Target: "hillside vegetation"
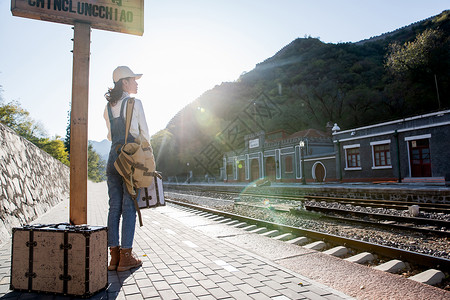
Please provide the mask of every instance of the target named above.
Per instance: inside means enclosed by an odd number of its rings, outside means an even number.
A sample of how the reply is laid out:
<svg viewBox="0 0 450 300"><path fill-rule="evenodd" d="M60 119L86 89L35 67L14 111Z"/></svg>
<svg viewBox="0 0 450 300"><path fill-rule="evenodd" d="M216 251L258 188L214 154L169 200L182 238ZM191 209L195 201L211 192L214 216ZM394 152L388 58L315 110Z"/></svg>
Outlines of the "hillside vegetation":
<svg viewBox="0 0 450 300"><path fill-rule="evenodd" d="M244 135L263 130L268 132L282 129L290 133L309 128L324 130L327 122L338 123L342 130L442 109L450 108L450 11L444 11L439 15L381 36L356 43L329 44L312 37L296 39L273 56L260 63L251 71L242 75L234 82L223 83L206 92L178 113L169 123L166 128L153 136L152 140L158 168L166 176L180 175L191 170L198 175L206 174L218 175L224 153L231 151L238 153L244 145Z"/></svg>

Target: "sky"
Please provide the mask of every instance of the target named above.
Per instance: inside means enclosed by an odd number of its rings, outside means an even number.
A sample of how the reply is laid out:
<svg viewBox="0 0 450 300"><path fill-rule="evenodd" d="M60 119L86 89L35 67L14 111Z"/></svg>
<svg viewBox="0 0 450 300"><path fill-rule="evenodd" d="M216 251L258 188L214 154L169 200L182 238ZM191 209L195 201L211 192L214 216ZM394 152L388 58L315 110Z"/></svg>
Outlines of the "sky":
<svg viewBox="0 0 450 300"><path fill-rule="evenodd" d="M180 110L208 90L221 83L236 81L243 72L247 72L297 38L308 36L315 37L326 43L354 42L382 34L438 14L450 7L448 0L399 0L393 1L327 0L144 0L144 35L138 36L95 29L91 31L88 125L89 139L99 141L105 139L107 134L103 113L106 102L104 95L109 87L113 87L112 72L118 65L127 65L136 73L142 73L136 97L142 101L151 135L166 127L171 118ZM0 83L3 102L16 101L29 112L32 119L41 123L49 137L65 136L72 92L73 33L72 26L12 16L10 9L11 0L0 0Z"/></svg>

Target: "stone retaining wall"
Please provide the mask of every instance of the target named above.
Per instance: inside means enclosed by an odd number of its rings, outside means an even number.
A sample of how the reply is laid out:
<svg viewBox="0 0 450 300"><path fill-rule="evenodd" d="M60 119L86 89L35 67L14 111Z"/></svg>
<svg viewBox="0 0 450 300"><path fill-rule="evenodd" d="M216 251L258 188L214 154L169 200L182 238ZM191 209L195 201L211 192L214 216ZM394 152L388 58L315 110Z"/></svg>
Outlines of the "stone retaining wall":
<svg viewBox="0 0 450 300"><path fill-rule="evenodd" d="M61 201L69 198L70 185L69 178L70 173L69 168L27 140L19 136L12 130L0 123L0 247L6 241L11 238L11 228L19 226L29 223Z"/></svg>

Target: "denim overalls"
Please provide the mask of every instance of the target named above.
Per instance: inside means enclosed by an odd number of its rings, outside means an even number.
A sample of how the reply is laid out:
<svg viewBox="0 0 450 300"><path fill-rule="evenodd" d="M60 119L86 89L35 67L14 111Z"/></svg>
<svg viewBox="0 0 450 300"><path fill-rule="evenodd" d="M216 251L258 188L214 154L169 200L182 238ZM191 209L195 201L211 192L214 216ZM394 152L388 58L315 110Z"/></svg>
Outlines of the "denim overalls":
<svg viewBox="0 0 450 300"><path fill-rule="evenodd" d="M109 200L108 225L108 247L120 246L125 249L132 248L134 236L136 219L136 211L132 197L128 192L125 184L121 176L114 167L114 163L118 156L118 151L125 141L125 131L126 127L124 115L124 109L127 103L128 98L124 98L122 102L120 114L118 118L114 118L109 103L107 106L110 124L112 143L107 164L106 170ZM121 244L119 244L119 222L122 215L122 221ZM128 133L128 142L134 142L134 137Z"/></svg>

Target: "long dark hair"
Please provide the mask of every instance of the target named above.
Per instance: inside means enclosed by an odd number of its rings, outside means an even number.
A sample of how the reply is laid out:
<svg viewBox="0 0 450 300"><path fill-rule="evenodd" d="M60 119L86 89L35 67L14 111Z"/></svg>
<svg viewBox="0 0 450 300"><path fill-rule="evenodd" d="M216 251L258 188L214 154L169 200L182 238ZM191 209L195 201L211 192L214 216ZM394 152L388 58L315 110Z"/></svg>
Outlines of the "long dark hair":
<svg viewBox="0 0 450 300"><path fill-rule="evenodd" d="M124 79L121 79L115 83L114 88L108 88L108 92L104 95L107 101L113 106L120 100L123 94L123 89L122 80Z"/></svg>

